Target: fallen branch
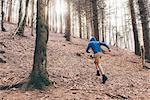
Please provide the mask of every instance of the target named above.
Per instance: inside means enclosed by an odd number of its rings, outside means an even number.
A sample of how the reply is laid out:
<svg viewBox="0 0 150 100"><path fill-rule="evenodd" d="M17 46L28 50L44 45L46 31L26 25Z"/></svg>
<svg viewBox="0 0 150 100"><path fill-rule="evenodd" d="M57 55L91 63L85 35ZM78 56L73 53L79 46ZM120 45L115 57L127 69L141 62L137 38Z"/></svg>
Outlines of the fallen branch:
<svg viewBox="0 0 150 100"><path fill-rule="evenodd" d="M112 95L112 94L107 93L105 94L113 99L117 98L118 99L120 98L117 96Z"/></svg>
<svg viewBox="0 0 150 100"><path fill-rule="evenodd" d="M128 97L123 96L119 94L118 95L114 95L107 93L105 94L113 99L128 99Z"/></svg>
<svg viewBox="0 0 150 100"><path fill-rule="evenodd" d="M120 95L116 95L122 98L123 99L128 99L128 97L123 96L119 94Z"/></svg>
<svg viewBox="0 0 150 100"><path fill-rule="evenodd" d="M20 88L26 83L24 82L20 83L19 83L11 85L2 86L1 84L0 89L1 90L9 90L13 88Z"/></svg>

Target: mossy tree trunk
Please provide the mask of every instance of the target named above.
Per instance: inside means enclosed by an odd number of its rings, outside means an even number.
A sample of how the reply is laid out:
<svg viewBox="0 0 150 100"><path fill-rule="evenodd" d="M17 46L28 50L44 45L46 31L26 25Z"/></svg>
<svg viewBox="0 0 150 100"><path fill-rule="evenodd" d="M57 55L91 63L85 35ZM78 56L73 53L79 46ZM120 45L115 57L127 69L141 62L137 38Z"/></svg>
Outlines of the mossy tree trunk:
<svg viewBox="0 0 150 100"><path fill-rule="evenodd" d="M50 85L51 83L51 82L48 77L48 73L46 68L47 66L47 61L46 50L48 39L49 34L48 33L48 24L46 16L45 10L46 4L46 0L38 0L37 3L37 16L36 20L37 18L36 27L36 40L34 56L34 62L32 71L29 77L29 81L27 85L27 88L31 88L42 89L46 86Z"/></svg>

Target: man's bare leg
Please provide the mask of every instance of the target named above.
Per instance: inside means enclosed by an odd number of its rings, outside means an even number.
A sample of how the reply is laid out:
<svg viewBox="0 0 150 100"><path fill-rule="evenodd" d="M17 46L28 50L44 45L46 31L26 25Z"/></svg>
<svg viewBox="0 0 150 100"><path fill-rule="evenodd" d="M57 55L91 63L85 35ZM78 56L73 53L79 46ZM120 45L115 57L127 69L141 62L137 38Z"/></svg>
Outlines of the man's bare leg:
<svg viewBox="0 0 150 100"><path fill-rule="evenodd" d="M101 74L98 75L99 71L99 69L102 75L102 82L104 85L107 79L108 81L108 79L104 72L103 68L101 64L95 64L97 69L97 74L99 77L100 75Z"/></svg>
<svg viewBox="0 0 150 100"><path fill-rule="evenodd" d="M104 75L105 74L101 64L98 64L98 67L102 75Z"/></svg>
<svg viewBox="0 0 150 100"><path fill-rule="evenodd" d="M95 75L100 76L99 70L99 66L98 63L95 63L96 68L97 72L97 74Z"/></svg>

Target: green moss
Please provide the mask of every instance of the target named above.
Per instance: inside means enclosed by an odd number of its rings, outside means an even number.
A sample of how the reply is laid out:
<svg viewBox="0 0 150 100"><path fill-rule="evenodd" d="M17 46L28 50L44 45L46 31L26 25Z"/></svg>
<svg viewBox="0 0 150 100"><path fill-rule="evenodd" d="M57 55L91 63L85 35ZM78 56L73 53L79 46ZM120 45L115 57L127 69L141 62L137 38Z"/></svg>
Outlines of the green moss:
<svg viewBox="0 0 150 100"><path fill-rule="evenodd" d="M39 73L40 74L36 73L32 73L32 76L31 74L30 78L27 88L31 88L40 89L44 89L45 85L46 86L52 85L52 81L50 81L46 75L43 75Z"/></svg>

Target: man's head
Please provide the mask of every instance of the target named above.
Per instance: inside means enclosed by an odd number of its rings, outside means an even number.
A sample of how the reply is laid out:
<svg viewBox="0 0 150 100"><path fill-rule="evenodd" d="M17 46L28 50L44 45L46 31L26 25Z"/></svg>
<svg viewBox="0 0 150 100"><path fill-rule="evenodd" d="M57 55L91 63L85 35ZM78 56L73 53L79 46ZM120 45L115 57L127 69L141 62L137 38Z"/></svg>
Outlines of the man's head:
<svg viewBox="0 0 150 100"><path fill-rule="evenodd" d="M93 35L90 40L91 41L96 41L96 39Z"/></svg>

